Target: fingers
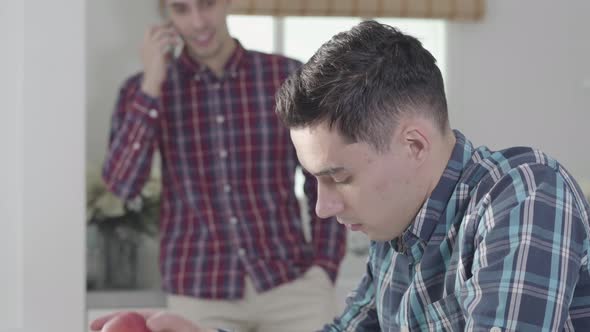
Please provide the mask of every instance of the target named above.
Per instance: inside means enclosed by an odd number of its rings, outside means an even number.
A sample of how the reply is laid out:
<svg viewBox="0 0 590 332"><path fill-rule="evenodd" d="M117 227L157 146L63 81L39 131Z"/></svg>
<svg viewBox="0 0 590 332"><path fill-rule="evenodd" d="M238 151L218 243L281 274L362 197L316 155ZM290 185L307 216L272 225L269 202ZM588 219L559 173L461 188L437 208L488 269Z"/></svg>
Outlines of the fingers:
<svg viewBox="0 0 590 332"><path fill-rule="evenodd" d="M167 65L172 58L173 50L179 39L178 35L171 24L164 24L151 27L145 30L144 40L140 48L139 52L143 66L144 78L142 85L142 90L152 96L159 96L160 88L162 83L165 79L167 74Z"/></svg>
<svg viewBox="0 0 590 332"><path fill-rule="evenodd" d="M153 26L147 29L144 35L144 47L147 47L149 49L158 50L161 54L165 54L171 50L178 44L179 37L175 29L170 25L166 24L162 25Z"/></svg>
<svg viewBox="0 0 590 332"><path fill-rule="evenodd" d="M112 314L104 316L103 316L92 321L90 325L90 329L93 331L100 331L105 324L110 320L120 313L121 312Z"/></svg>
<svg viewBox="0 0 590 332"><path fill-rule="evenodd" d="M100 331L107 322L111 320L116 316L117 316L130 311L120 311L118 312L117 312L100 317L92 321L90 325L90 329L93 331ZM140 314L147 320L151 317L157 314L158 311L152 310L142 310L138 311L133 311Z"/></svg>
<svg viewBox="0 0 590 332"><path fill-rule="evenodd" d="M196 326L191 322L177 315L165 312L161 312L156 314L147 320L147 325L150 330L154 332L199 332L202 330L197 326Z"/></svg>
<svg viewBox="0 0 590 332"><path fill-rule="evenodd" d="M163 55L164 54L170 51L176 46L177 42L178 41L174 38L163 38L165 39L158 40L157 43L157 47L160 51Z"/></svg>
<svg viewBox="0 0 590 332"><path fill-rule="evenodd" d="M149 27L146 31L145 37L152 40L158 40L165 36L175 37L176 38L178 34L175 28L170 24L164 24L162 25L157 25Z"/></svg>

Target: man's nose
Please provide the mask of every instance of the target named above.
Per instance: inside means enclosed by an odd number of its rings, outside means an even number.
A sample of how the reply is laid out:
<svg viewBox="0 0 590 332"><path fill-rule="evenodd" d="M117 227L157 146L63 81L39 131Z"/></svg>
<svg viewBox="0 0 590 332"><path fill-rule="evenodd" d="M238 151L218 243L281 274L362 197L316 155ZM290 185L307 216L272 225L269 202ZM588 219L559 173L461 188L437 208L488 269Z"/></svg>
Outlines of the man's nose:
<svg viewBox="0 0 590 332"><path fill-rule="evenodd" d="M205 11L198 9L194 9L191 13L191 21L193 28L197 29L198 30L203 28L206 27L206 18Z"/></svg>
<svg viewBox="0 0 590 332"><path fill-rule="evenodd" d="M316 214L321 218L328 218L336 215L342 211L344 205L340 196L336 191L328 189L324 186L318 184L318 190L316 208Z"/></svg>

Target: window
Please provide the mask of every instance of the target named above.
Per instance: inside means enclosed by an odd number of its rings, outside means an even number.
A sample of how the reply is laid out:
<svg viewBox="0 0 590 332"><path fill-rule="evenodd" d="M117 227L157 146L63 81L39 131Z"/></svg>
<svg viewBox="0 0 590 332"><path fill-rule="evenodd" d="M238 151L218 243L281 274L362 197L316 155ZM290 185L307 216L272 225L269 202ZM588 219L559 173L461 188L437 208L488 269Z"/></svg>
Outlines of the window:
<svg viewBox="0 0 590 332"><path fill-rule="evenodd" d="M228 20L230 33L239 40L245 48L266 52L272 52L282 54L306 62L324 42L328 41L336 33L347 30L360 22L361 18L343 17L291 17L279 18L268 16L255 16L231 15ZM374 18L379 22L391 25L418 38L423 44L436 58L442 73L446 78L446 37L444 20L387 18Z"/></svg>
<svg viewBox="0 0 590 332"><path fill-rule="evenodd" d="M228 19L228 27L231 35L238 39L245 48L259 51L267 53L272 53L276 52L275 45L274 19L270 16L257 16L231 15Z"/></svg>

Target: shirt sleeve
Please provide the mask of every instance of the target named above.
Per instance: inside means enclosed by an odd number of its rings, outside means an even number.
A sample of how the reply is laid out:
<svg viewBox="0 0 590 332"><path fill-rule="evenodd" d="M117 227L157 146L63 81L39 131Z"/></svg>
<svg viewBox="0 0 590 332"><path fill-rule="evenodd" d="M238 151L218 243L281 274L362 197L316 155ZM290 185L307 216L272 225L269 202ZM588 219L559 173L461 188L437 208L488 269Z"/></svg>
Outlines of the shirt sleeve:
<svg viewBox="0 0 590 332"><path fill-rule="evenodd" d="M335 282L340 264L345 254L346 246L346 228L335 220L335 218L323 219L319 218L315 213L315 209L317 197L317 183L315 178L310 174L304 171L305 181L304 186L304 190L308 203L310 217L312 240L315 256L314 264L323 268L328 274L333 283Z"/></svg>
<svg viewBox="0 0 590 332"><path fill-rule="evenodd" d="M376 332L381 331L379 324L376 306L376 296L374 279L370 262L371 257L373 257L374 248L372 243L370 250L369 259L366 265L366 271L358 287L347 297L345 311L330 324L324 326L322 332Z"/></svg>
<svg viewBox="0 0 590 332"><path fill-rule="evenodd" d="M587 233L580 212L581 208L570 186L557 170L542 165L524 165L511 171L498 182L491 191L484 196L482 204L473 220L477 220L474 257L471 270L472 276L466 281L465 289L460 296L466 320L466 330L537 331L562 331L567 320L569 308L583 262L587 260Z"/></svg>
<svg viewBox="0 0 590 332"><path fill-rule="evenodd" d="M102 175L107 188L122 199L127 200L133 198L138 195L149 176L153 154L156 146L159 127L160 106L159 101L143 93L140 89L141 76L134 76L127 81L121 89L111 122L110 138Z"/></svg>

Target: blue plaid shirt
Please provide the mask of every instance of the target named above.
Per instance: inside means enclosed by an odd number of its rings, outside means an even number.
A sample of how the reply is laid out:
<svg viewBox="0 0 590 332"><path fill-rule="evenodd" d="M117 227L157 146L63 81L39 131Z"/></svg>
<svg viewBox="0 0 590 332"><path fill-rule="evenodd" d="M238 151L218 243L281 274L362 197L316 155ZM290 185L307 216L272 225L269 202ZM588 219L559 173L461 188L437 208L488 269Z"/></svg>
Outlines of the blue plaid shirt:
<svg viewBox="0 0 590 332"><path fill-rule="evenodd" d="M555 160L536 150L520 147L494 152L485 147L476 148L459 132L455 131L457 142L442 178L409 227L400 237L389 242L372 242L365 275L357 290L348 297L346 311L330 325L324 327L325 331L590 331L590 280L588 256L589 242L589 206L579 187L569 173Z"/></svg>

